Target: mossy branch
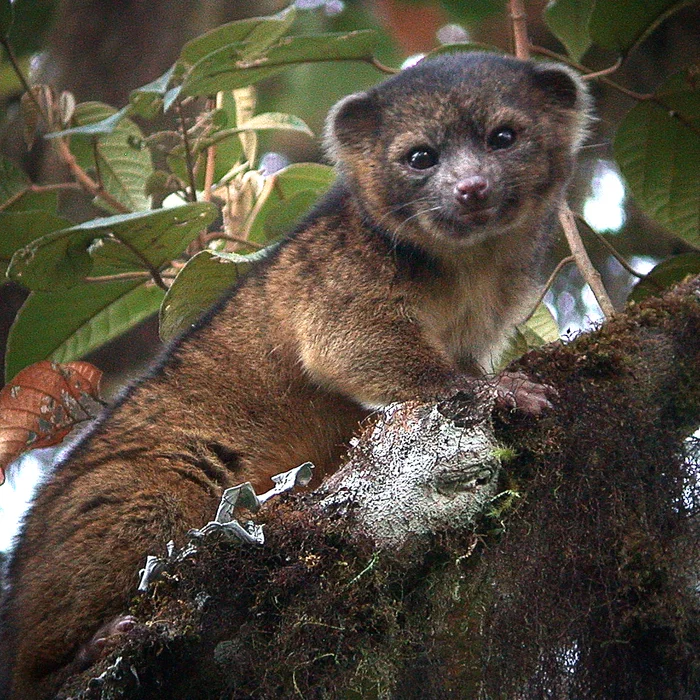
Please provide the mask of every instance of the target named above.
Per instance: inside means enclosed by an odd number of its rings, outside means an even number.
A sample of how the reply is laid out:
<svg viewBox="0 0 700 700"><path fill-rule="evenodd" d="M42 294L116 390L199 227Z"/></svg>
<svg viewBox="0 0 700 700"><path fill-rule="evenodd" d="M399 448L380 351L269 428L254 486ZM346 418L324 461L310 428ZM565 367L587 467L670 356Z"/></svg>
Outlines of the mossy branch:
<svg viewBox="0 0 700 700"><path fill-rule="evenodd" d="M102 697L156 698L166 690L172 700L194 697L332 697L475 698L480 691L493 697L539 698L562 686L571 697L606 697L611 687L622 697L697 697L700 611L694 591L700 534L693 524L700 511L696 468L684 453L684 440L700 422L700 277L659 297L632 306L596 331L567 344L555 343L520 360L519 368L558 391L553 411L538 419L502 410L490 417L487 403L462 394L438 407L415 405L389 410L379 423L368 426L349 463L315 492L270 501L260 513L268 542L262 547L208 544L169 569L132 611L144 622L114 654L63 689L74 694L99 675ZM496 494L519 493L494 515L492 499L486 498L483 516L450 516L421 531L410 527L401 538L383 522L405 512L412 499L443 499L448 514L450 499L478 497L488 479L471 485L454 478L401 484L401 464L409 453L431 452L435 477L460 467L444 450L454 429L465 447L474 430L491 432L511 457L501 468ZM482 453L488 460L505 453L489 440ZM369 505L372 499L387 510L378 516Z"/></svg>

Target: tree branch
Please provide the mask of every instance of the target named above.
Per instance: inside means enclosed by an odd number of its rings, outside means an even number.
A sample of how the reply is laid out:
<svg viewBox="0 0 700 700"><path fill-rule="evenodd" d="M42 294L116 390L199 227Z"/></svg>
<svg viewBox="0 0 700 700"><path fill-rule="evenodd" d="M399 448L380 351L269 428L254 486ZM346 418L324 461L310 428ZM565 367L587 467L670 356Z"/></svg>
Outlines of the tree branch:
<svg viewBox="0 0 700 700"><path fill-rule="evenodd" d="M416 404L390 407L367 428L347 463L317 491L270 501L255 518L266 525L264 546L198 541L194 549L167 564L167 576L154 583L131 611L145 624L132 631L101 664L68 682L63 696L76 695L89 683L97 697L156 698L166 692L172 700L203 696L252 697L394 697L406 700L433 697L516 697L528 700L549 696L553 688L565 688L568 697L605 697L611 687L622 697L673 697L694 697L698 686L693 673L699 653L696 568L700 537L693 520L700 512L696 467L684 456L683 441L700 422L700 277L664 295L633 306L594 332L526 354L519 368L558 391L554 409L539 419L505 411L490 414L488 396L459 395L437 406Z"/></svg>
<svg viewBox="0 0 700 700"><path fill-rule="evenodd" d="M575 222L574 216L568 206L564 205L559 211L559 219L565 234L568 243L576 262L577 266L585 281L590 287L604 315L609 319L614 313L614 308L601 279L600 275L592 264L583 244Z"/></svg>

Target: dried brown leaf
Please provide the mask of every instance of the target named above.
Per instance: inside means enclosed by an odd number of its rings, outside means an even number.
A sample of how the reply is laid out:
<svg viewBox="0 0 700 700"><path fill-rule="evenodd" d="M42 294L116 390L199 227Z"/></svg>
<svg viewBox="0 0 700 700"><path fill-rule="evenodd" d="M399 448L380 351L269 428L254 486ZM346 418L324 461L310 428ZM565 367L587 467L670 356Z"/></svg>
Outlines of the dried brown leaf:
<svg viewBox="0 0 700 700"><path fill-rule="evenodd" d="M54 363L49 361L40 361L20 371L13 380L0 391L0 484L4 482L6 467L26 450L58 444L79 423L95 416L96 402L101 403L99 396L99 384L103 372L87 362Z"/></svg>

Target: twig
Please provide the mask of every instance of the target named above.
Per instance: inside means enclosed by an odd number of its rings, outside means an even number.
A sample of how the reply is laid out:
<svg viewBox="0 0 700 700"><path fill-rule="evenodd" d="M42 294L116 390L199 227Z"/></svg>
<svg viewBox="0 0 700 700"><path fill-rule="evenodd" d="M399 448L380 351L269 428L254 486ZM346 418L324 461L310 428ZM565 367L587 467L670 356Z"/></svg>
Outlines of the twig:
<svg viewBox="0 0 700 700"><path fill-rule="evenodd" d="M61 158L70 170L72 174L85 191L93 196L101 199L112 208L120 213L130 213L131 210L114 197L91 178L79 164L71 152L66 142L60 138L56 138L54 142Z"/></svg>
<svg viewBox="0 0 700 700"><path fill-rule="evenodd" d="M135 271L95 277L87 277L83 279L84 282L89 283L103 283L117 281L145 279L145 280L153 278L150 272L141 272ZM161 273L161 278L174 279L176 275L172 273Z"/></svg>
<svg viewBox="0 0 700 700"><path fill-rule="evenodd" d="M531 319L537 309L542 302L545 296L551 287L554 281L563 268L567 265L575 262L575 256L571 255L564 258L558 263L545 284L536 302L533 304L532 309L526 318L521 322L524 324Z"/></svg>
<svg viewBox="0 0 700 700"><path fill-rule="evenodd" d="M176 109L180 123L182 137L185 155L186 166L190 188L191 192L186 195L189 202L197 202L196 187L196 183L194 171L194 165L192 161L192 155L184 117L181 103L178 98L176 101Z"/></svg>
<svg viewBox="0 0 700 700"><path fill-rule="evenodd" d="M592 264L583 244L575 222L574 216L570 209L567 205L563 205L559 212L559 219L578 268L584 279L590 287L605 317L610 318L614 313L614 308L606 291L599 274Z"/></svg>
<svg viewBox="0 0 700 700"><path fill-rule="evenodd" d="M383 64L376 59L376 57L373 57L367 62L372 66L382 72L392 75L396 74L400 72L400 70L389 67Z"/></svg>
<svg viewBox="0 0 700 700"><path fill-rule="evenodd" d="M599 81L638 102L651 102L656 105L665 110L670 118L675 119L696 135L700 136L700 129L693 123L675 109L666 104L662 99L651 93L640 93L629 89L605 76L606 71L611 69L604 69L606 70L597 72ZM597 73L590 69L572 60L567 57L540 46L531 46L532 52L549 57L564 63L584 73L584 78L595 77Z"/></svg>
<svg viewBox="0 0 700 700"><path fill-rule="evenodd" d="M607 68L598 71L586 73L582 78L584 80L599 79L615 72L620 68L623 62L624 58L620 56L615 63Z"/></svg>
<svg viewBox="0 0 700 700"><path fill-rule="evenodd" d="M590 226L580 214L574 214L576 220L583 224L589 232L593 234L596 238L613 256L626 271L632 275L640 279L646 276L645 275L637 272L624 258L620 252L601 234Z"/></svg>
<svg viewBox="0 0 700 700"><path fill-rule="evenodd" d="M515 57L525 60L530 59L530 46L527 34L527 17L523 0L509 0L509 11L512 24L514 41Z"/></svg>
<svg viewBox="0 0 700 700"><path fill-rule="evenodd" d="M29 83L24 75L15 55L12 46L6 36L0 36L0 43L5 50L15 73L20 81L24 90L28 93L30 98L47 125L50 126L49 120Z"/></svg>
<svg viewBox="0 0 700 700"><path fill-rule="evenodd" d="M148 271L156 285L167 291L168 287L165 283L158 270L145 256L139 249L134 246L127 240L112 232L113 238L125 246L128 250L134 254Z"/></svg>
<svg viewBox="0 0 700 700"><path fill-rule="evenodd" d="M77 183L71 182L73 183L58 183L39 185L31 183L22 190L16 193L0 205L0 212L8 208L28 193L37 193L54 191L59 190L82 190L81 186Z"/></svg>

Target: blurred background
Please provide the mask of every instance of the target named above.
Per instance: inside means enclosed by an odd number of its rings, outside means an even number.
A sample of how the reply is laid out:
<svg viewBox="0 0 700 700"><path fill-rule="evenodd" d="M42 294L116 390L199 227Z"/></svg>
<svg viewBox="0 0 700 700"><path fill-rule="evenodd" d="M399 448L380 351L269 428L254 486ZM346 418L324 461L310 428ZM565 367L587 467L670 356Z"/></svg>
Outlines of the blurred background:
<svg viewBox="0 0 700 700"><path fill-rule="evenodd" d="M26 72L34 83L50 83L55 89L73 91L78 102L96 99L119 108L126 103L130 91L158 77L175 61L185 41L227 21L277 12L289 3L278 0L182 0L178 2L129 0L14 0L16 20L9 38ZM505 0L295 0L300 13L293 34L373 28L381 35L380 62L396 68L445 43L480 42L512 52L512 38ZM611 158L611 141L617 123L635 102L597 82L594 91L598 121L582 153L580 171L571 196L572 209L583 214L588 225L608 238L638 273L648 272L658 260L691 249L642 215L630 198ZM328 109L340 97L378 82L385 76L366 64L320 63L294 67L258 85L260 111L279 111L301 116L318 136ZM651 92L669 75L700 61L700 8L696 2L674 14L634 51L614 79L634 91ZM38 182L54 182L62 176L40 139L26 153L18 117L21 89L4 53L0 59L0 150ZM113 390L139 371L160 349L155 317L86 358L106 372L107 383ZM546 299L565 337L600 320L599 310L573 265L564 268ZM584 226L583 238L617 309L623 305L635 279ZM278 162L317 161L323 158L318 142L293 134L262 137L262 151L277 155ZM10 325L27 292L14 284L0 282L0 361ZM13 494L9 488L0 489L0 507L7 523L14 519L31 491L31 483L41 469L34 453L23 471L29 484ZM527 1L529 35L534 43L560 53L566 53L541 20L545 0ZM591 69L603 69L615 62L613 55L594 48L585 55L584 64ZM84 202L72 197L62 201L63 214L76 221L90 217ZM561 239L551 252L550 269L569 252ZM6 548L13 529L0 523L0 549Z"/></svg>

